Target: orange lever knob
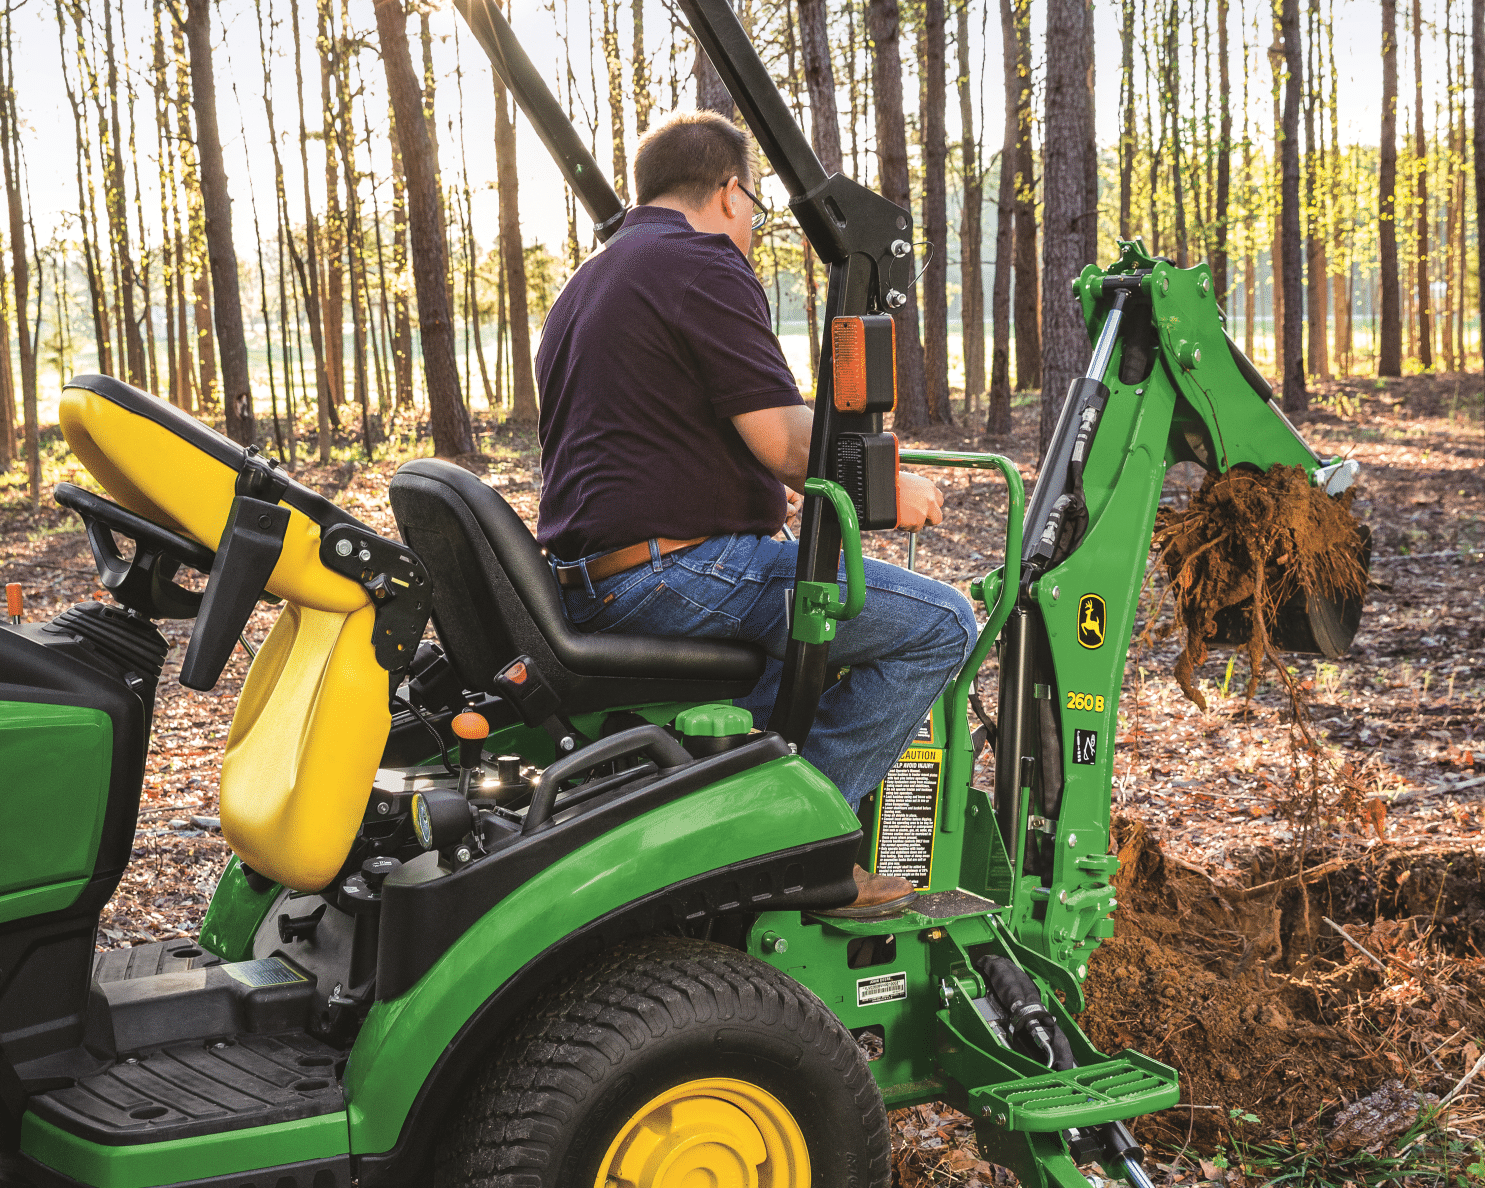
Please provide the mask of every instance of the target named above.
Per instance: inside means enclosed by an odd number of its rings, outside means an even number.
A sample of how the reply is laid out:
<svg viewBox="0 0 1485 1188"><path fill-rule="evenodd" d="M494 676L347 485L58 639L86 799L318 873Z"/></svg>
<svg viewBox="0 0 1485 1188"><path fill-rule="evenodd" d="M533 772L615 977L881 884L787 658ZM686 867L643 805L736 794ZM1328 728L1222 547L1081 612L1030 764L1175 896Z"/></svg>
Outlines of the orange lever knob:
<svg viewBox="0 0 1485 1188"><path fill-rule="evenodd" d="M7 612L12 622L19 622L23 612L23 595L22 586L18 583L7 583L6 591Z"/></svg>
<svg viewBox="0 0 1485 1188"><path fill-rule="evenodd" d="M487 719L482 715L471 710L465 710L452 718L451 727L454 734L461 739L470 741L483 740L489 736L490 729Z"/></svg>

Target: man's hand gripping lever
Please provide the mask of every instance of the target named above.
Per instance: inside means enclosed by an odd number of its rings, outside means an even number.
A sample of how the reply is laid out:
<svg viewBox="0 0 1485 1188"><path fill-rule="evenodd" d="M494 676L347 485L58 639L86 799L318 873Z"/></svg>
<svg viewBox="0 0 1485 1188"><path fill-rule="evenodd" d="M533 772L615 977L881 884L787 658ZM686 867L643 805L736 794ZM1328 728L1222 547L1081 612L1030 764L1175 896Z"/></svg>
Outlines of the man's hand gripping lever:
<svg viewBox="0 0 1485 1188"><path fill-rule="evenodd" d="M1052 1013L1046 1007L1034 980L1010 958L985 954L974 961L975 969L984 979L992 997L1004 1014L998 1024L1018 1040L1018 1046L1027 1054L1042 1060L1050 1068L1062 1072L1078 1067L1070 1045ZM1154 1188L1142 1165L1144 1151L1122 1120L1084 1129L1073 1128L1065 1132L1070 1152L1079 1163L1097 1160L1109 1168L1122 1164L1128 1181L1137 1188Z"/></svg>

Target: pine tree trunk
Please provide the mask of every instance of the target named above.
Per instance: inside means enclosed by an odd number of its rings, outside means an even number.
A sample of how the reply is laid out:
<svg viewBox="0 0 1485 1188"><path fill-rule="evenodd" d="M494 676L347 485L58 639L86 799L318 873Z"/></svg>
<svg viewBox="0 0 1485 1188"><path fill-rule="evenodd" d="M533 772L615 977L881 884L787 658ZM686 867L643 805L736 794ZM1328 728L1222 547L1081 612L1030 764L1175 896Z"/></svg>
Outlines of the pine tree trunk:
<svg viewBox="0 0 1485 1188"><path fill-rule="evenodd" d="M948 382L947 283L946 105L946 82L945 0L925 0L919 53L923 79L922 129L924 169L923 234L933 248L924 270L924 330L925 382L930 421L953 424Z"/></svg>
<svg viewBox="0 0 1485 1188"><path fill-rule="evenodd" d="M323 466L330 462L332 442L332 396L323 333L320 275L317 240L319 233L310 194L307 120L303 89L303 59L299 17L298 0L291 0L291 23L293 32L296 92L299 123L299 144L305 218L305 252L302 257L290 236L289 249L303 293L315 367L318 459ZM395 147L395 129L392 138Z"/></svg>
<svg viewBox="0 0 1485 1188"><path fill-rule="evenodd" d="M11 357L8 306L8 299L5 293L5 270L3 253L0 253L0 475L6 474L16 460L18 410L15 397L14 377Z"/></svg>
<svg viewBox="0 0 1485 1188"><path fill-rule="evenodd" d="M984 175L981 167L979 143L975 135L974 112L969 54L970 32L969 20L970 0L957 0L957 79L960 108L963 206L960 231L961 309L961 333L965 375L965 415L977 409L980 396L985 391L985 342L983 274L981 257Z"/></svg>
<svg viewBox="0 0 1485 1188"><path fill-rule="evenodd" d="M409 225L425 374L428 388L433 438L437 454L448 456L472 452L473 444L468 415L461 398L447 288L448 269L439 190L434 168L433 151L423 107L423 98L408 46L405 11L400 0L375 0L378 35L389 93L396 115L396 128L407 181Z"/></svg>
<svg viewBox="0 0 1485 1188"><path fill-rule="evenodd" d="M1382 110L1379 157L1379 259L1380 319L1377 366L1379 376L1401 376L1402 350L1396 195L1397 149L1396 123L1398 88L1396 18L1396 0L1381 0L1382 22ZM1485 0L1476 0L1477 11ZM1477 63L1480 51L1477 43ZM1477 125L1476 137L1481 136Z"/></svg>
<svg viewBox="0 0 1485 1188"><path fill-rule="evenodd" d="M1219 141L1217 147L1215 200L1213 215L1215 246L1212 256L1214 287L1217 300L1225 310L1228 304L1228 215L1232 142L1232 124L1228 51L1228 0L1217 0L1219 76Z"/></svg>
<svg viewBox="0 0 1485 1188"><path fill-rule="evenodd" d="M618 19L620 0L600 0L602 11L602 47L607 73L614 188L621 201L627 205L629 201L627 156L625 142L623 61L620 54Z"/></svg>
<svg viewBox="0 0 1485 1188"><path fill-rule="evenodd" d="M242 444L252 444L256 436L244 328L238 285L237 260L232 238L230 193L217 124L214 79L210 45L211 3L207 0L188 0L185 30L190 49L193 105L200 159L204 230L211 270L213 319L221 359L223 398L227 435Z"/></svg>
<svg viewBox="0 0 1485 1188"><path fill-rule="evenodd" d="M1030 23L1032 0L1013 0L1017 56L1014 106L1017 122L1017 138L1014 158L1015 182L1014 226L1015 240L1014 281L1014 319L1016 366L1015 386L1017 391L1035 390L1042 386L1042 360L1036 214L1036 170L1033 143L1033 85Z"/></svg>
<svg viewBox="0 0 1485 1188"><path fill-rule="evenodd" d="M334 148L338 150L341 171L346 179L344 233L348 305L351 319L352 377L354 396L360 415L363 450L368 461L373 460L376 435L370 412L367 334L369 303L359 202L359 178L354 155L354 120L351 102L347 56L342 42L335 53L334 93L336 108ZM343 0L342 17L344 27L345 8Z"/></svg>
<svg viewBox="0 0 1485 1188"><path fill-rule="evenodd" d="M106 207L110 233L110 242L120 279L119 295L128 381L141 389L148 387L144 350L135 311L135 297L139 283L135 270L130 244L127 210L127 194L122 161L122 137L117 98L121 87L116 63L112 19L113 4L106 0L102 6L104 15L104 46L107 75L105 84L109 107L108 120L105 124L100 110L100 129L104 138L100 147L104 167Z"/></svg>
<svg viewBox="0 0 1485 1188"><path fill-rule="evenodd" d="M1289 316L1285 319L1282 350L1283 408L1289 414L1303 414L1308 407L1303 349L1302 292L1303 273L1300 216L1300 176L1299 131L1303 61L1302 45L1297 0L1281 0L1281 26L1286 72L1284 88L1281 157L1281 232L1284 264L1283 275L1284 299Z"/></svg>
<svg viewBox="0 0 1485 1188"><path fill-rule="evenodd" d="M1120 39L1121 47L1120 102L1121 120L1119 150L1120 195L1119 204L1119 235L1121 240L1132 239L1133 170L1135 153L1136 117L1133 52L1135 17L1135 0L1121 0L1121 20ZM1226 0L1219 0L1224 12Z"/></svg>
<svg viewBox="0 0 1485 1188"><path fill-rule="evenodd" d="M22 376L22 407L25 447L32 509L40 508L42 474L39 450L39 428L37 394L37 365L34 342L27 325L30 272L26 244L26 212L22 196L20 140L14 84L12 16L9 9L3 15L3 74L0 78L0 151L8 208L15 318Z"/></svg>
<svg viewBox="0 0 1485 1188"><path fill-rule="evenodd" d="M512 382L512 420L521 425L535 425L539 415L532 362L529 321L528 286L520 225L516 136L512 106L501 78L495 74L496 123L495 142L501 243L510 334Z"/></svg>
<svg viewBox="0 0 1485 1188"><path fill-rule="evenodd" d="M808 354L812 389L817 385L820 354L818 303L819 294L815 265L815 253L806 238L802 244L802 271L804 304L808 339ZM786 8L784 12L786 67L785 76L788 80L795 121L802 128L805 122L802 83L793 11Z"/></svg>
<svg viewBox="0 0 1485 1188"><path fill-rule="evenodd" d="M68 51L64 0L58 0L57 10L60 56L64 86L73 118L75 138L75 169L78 194L78 216L94 332L98 371L104 374L111 374L112 366L105 305L96 252L98 239L93 218L91 156L91 147L82 105L72 81L68 64L75 54L81 71L85 75L86 44L82 35L80 10L74 10L76 41L74 50ZM8 373L8 345L5 364Z"/></svg>
<svg viewBox="0 0 1485 1188"><path fill-rule="evenodd" d="M1445 217L1445 232L1442 247L1445 293L1443 316L1441 320L1441 349L1445 372L1456 371L1454 321L1456 289L1454 266L1454 246L1458 230L1457 224L1460 211L1455 196L1455 161L1462 146L1455 143L1454 122L1454 99L1456 83L1452 50L1452 2L1446 0L1444 7L1444 57L1446 69L1445 108L1447 115L1447 134L1437 137L1447 148L1443 178Z"/></svg>
<svg viewBox="0 0 1485 1188"><path fill-rule="evenodd" d="M1329 62L1330 89L1329 106L1331 146L1330 151L1331 166L1328 180L1330 203L1333 214L1331 267L1333 271L1331 306L1334 312L1334 357L1337 370L1344 376L1352 371L1353 338L1350 275L1354 259L1345 242L1342 212L1343 161L1339 138L1339 92L1333 21L1327 21L1327 39Z"/></svg>
<svg viewBox="0 0 1485 1188"><path fill-rule="evenodd" d="M393 236L392 253L394 275L400 279L394 290L394 326L392 334L393 366L395 381L395 408L413 407L411 318L405 285L399 282L406 272L408 258L405 178L395 126L395 118L389 110L390 142L393 170Z"/></svg>
<svg viewBox="0 0 1485 1188"><path fill-rule="evenodd" d="M804 73L810 99L812 145L827 175L843 172L842 152L825 0L798 0L799 35Z"/></svg>
<svg viewBox="0 0 1485 1188"><path fill-rule="evenodd" d="M715 68L699 43L695 46L695 56L693 68L697 91L696 108L715 111L729 119L735 118L736 109L732 99ZM736 0L728 0L734 7Z"/></svg>
<svg viewBox="0 0 1485 1188"><path fill-rule="evenodd" d="M1318 189L1323 149L1316 132L1315 122L1320 99L1318 0L1310 0L1310 27L1309 50L1312 56L1305 87L1304 112L1305 156L1305 205L1308 215L1306 242L1306 265L1308 329L1308 367L1310 375L1318 379L1329 379L1327 319L1327 260Z"/></svg>
<svg viewBox="0 0 1485 1188"><path fill-rule="evenodd" d="M10 329L8 311L8 300L5 293L5 271L3 255L0 255L0 474L7 472L14 464L16 457L17 409L10 346Z"/></svg>
<svg viewBox="0 0 1485 1188"><path fill-rule="evenodd" d="M1481 351L1485 357L1485 279L1481 279L1485 271L1485 0L1473 0L1471 22L1471 87L1473 98L1473 119L1472 128L1475 195L1477 266L1475 270Z"/></svg>
<svg viewBox="0 0 1485 1188"><path fill-rule="evenodd" d="M1011 273L1015 239L1016 171L1015 162L1020 133L1017 105L1021 89L1018 67L1020 59L1017 32L1017 13L1012 0L1000 0L1004 110L1002 146L999 163L1000 172L996 206L996 245L991 297L992 343L986 433L992 437L1007 437L1011 431L1011 390L1009 373Z"/></svg>
<svg viewBox="0 0 1485 1188"><path fill-rule="evenodd" d="M323 238L321 299L319 303L324 344L324 360L331 399L331 418L335 419L335 410L345 402L344 353L344 259L346 244L345 215L340 202L339 160L334 148L337 141L333 86L338 51L329 0L317 0L317 42L319 53L321 96L321 138L324 156L326 207L322 228Z"/></svg>
<svg viewBox="0 0 1485 1188"><path fill-rule="evenodd" d="M279 146L272 93L272 60L269 47L265 44L260 0L254 0L255 13L263 72L262 92L274 164L274 182L279 309L280 330L285 391L285 415L287 435L287 455L291 467L296 459L296 430L293 396L293 380L290 367L286 282L284 262L285 240L292 237L292 227L288 211L285 176ZM264 320L266 329L269 317L265 300ZM268 18L272 22L272 3ZM275 411L275 425L277 430L277 416Z"/></svg>
<svg viewBox="0 0 1485 1188"><path fill-rule="evenodd" d="M1046 71L1044 132L1042 329L1044 338L1038 450L1044 454L1055 429L1058 414L1070 383L1085 370L1091 349L1079 302L1073 299L1070 285L1090 260L1087 253L1088 222L1096 220L1096 208L1089 209L1086 198L1087 155L1091 145L1092 106L1089 85L1093 53L1087 0L1049 0L1046 9Z"/></svg>
<svg viewBox="0 0 1485 1188"><path fill-rule="evenodd" d="M1254 354L1255 324L1256 320L1254 307L1256 300L1256 273L1254 255L1250 252L1244 256L1244 311L1245 315L1244 336L1244 351L1251 360Z"/></svg>
<svg viewBox="0 0 1485 1188"><path fill-rule="evenodd" d="M873 82L881 193L891 201L910 210L911 204L899 41L900 23L898 0L868 0L867 18L869 34L873 43ZM918 431L930 421L924 385L924 357L920 336L916 283L904 289L907 301L892 313L896 322L898 399L894 425L900 433Z"/></svg>
<svg viewBox="0 0 1485 1188"><path fill-rule="evenodd" d="M173 216L173 208L177 189L174 166L174 154L168 133L167 80L161 1L153 0L152 13L154 22L151 72L154 107L162 240L161 245L162 304L164 315L168 377L165 386L169 402L177 407L181 405L180 376L175 343L174 292L177 281L177 268L173 247L175 241L174 228L178 219Z"/></svg>
<svg viewBox="0 0 1485 1188"><path fill-rule="evenodd" d="M1425 372L1433 370L1433 316L1431 291L1429 283L1429 255L1430 251L1427 146L1425 125L1423 81L1421 55L1422 43L1421 0L1413 0L1413 25L1415 80L1415 154L1417 218L1416 222L1418 349L1420 364Z"/></svg>
<svg viewBox="0 0 1485 1188"><path fill-rule="evenodd" d="M181 257L190 263L194 334L198 366L196 412L202 412L217 403L217 375L215 335L212 328L213 319L202 191L199 176L196 136L190 120L193 90L184 31L178 25L173 31L178 142L181 155L182 187L187 197L187 240Z"/></svg>
<svg viewBox="0 0 1485 1188"><path fill-rule="evenodd" d="M1164 101L1170 106L1173 133L1170 138L1172 183L1177 266L1183 268L1189 267L1189 240L1186 216L1181 134L1179 32L1181 25L1178 0L1171 0L1166 28L1166 38L1163 50L1165 73Z"/></svg>
<svg viewBox="0 0 1485 1188"><path fill-rule="evenodd" d="M643 136L648 129L653 97L650 92L651 82L645 48L644 21L644 0L631 0L632 48L631 60L633 101L635 109L635 129L637 138Z"/></svg>

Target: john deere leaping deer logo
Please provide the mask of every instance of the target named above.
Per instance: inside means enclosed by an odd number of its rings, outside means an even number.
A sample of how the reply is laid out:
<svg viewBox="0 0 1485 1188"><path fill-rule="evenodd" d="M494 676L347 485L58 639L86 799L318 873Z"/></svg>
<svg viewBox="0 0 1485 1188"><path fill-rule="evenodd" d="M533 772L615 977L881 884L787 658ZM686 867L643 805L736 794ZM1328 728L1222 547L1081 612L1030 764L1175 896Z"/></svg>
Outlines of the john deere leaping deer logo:
<svg viewBox="0 0 1485 1188"><path fill-rule="evenodd" d="M1106 607L1104 599L1096 594L1086 594L1080 600L1078 618L1078 642L1086 648L1095 649L1102 645L1105 637Z"/></svg>

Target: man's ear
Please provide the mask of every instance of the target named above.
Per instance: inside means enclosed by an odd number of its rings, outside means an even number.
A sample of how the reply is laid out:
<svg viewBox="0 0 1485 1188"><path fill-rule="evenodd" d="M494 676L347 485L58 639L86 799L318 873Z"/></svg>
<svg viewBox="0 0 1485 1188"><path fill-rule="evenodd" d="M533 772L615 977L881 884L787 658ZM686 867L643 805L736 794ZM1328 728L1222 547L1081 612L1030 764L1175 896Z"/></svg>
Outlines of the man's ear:
<svg viewBox="0 0 1485 1188"><path fill-rule="evenodd" d="M722 191L723 202L727 216L731 218L737 217L735 206L739 190L734 190L734 184L740 185L739 178L735 175L724 184Z"/></svg>

